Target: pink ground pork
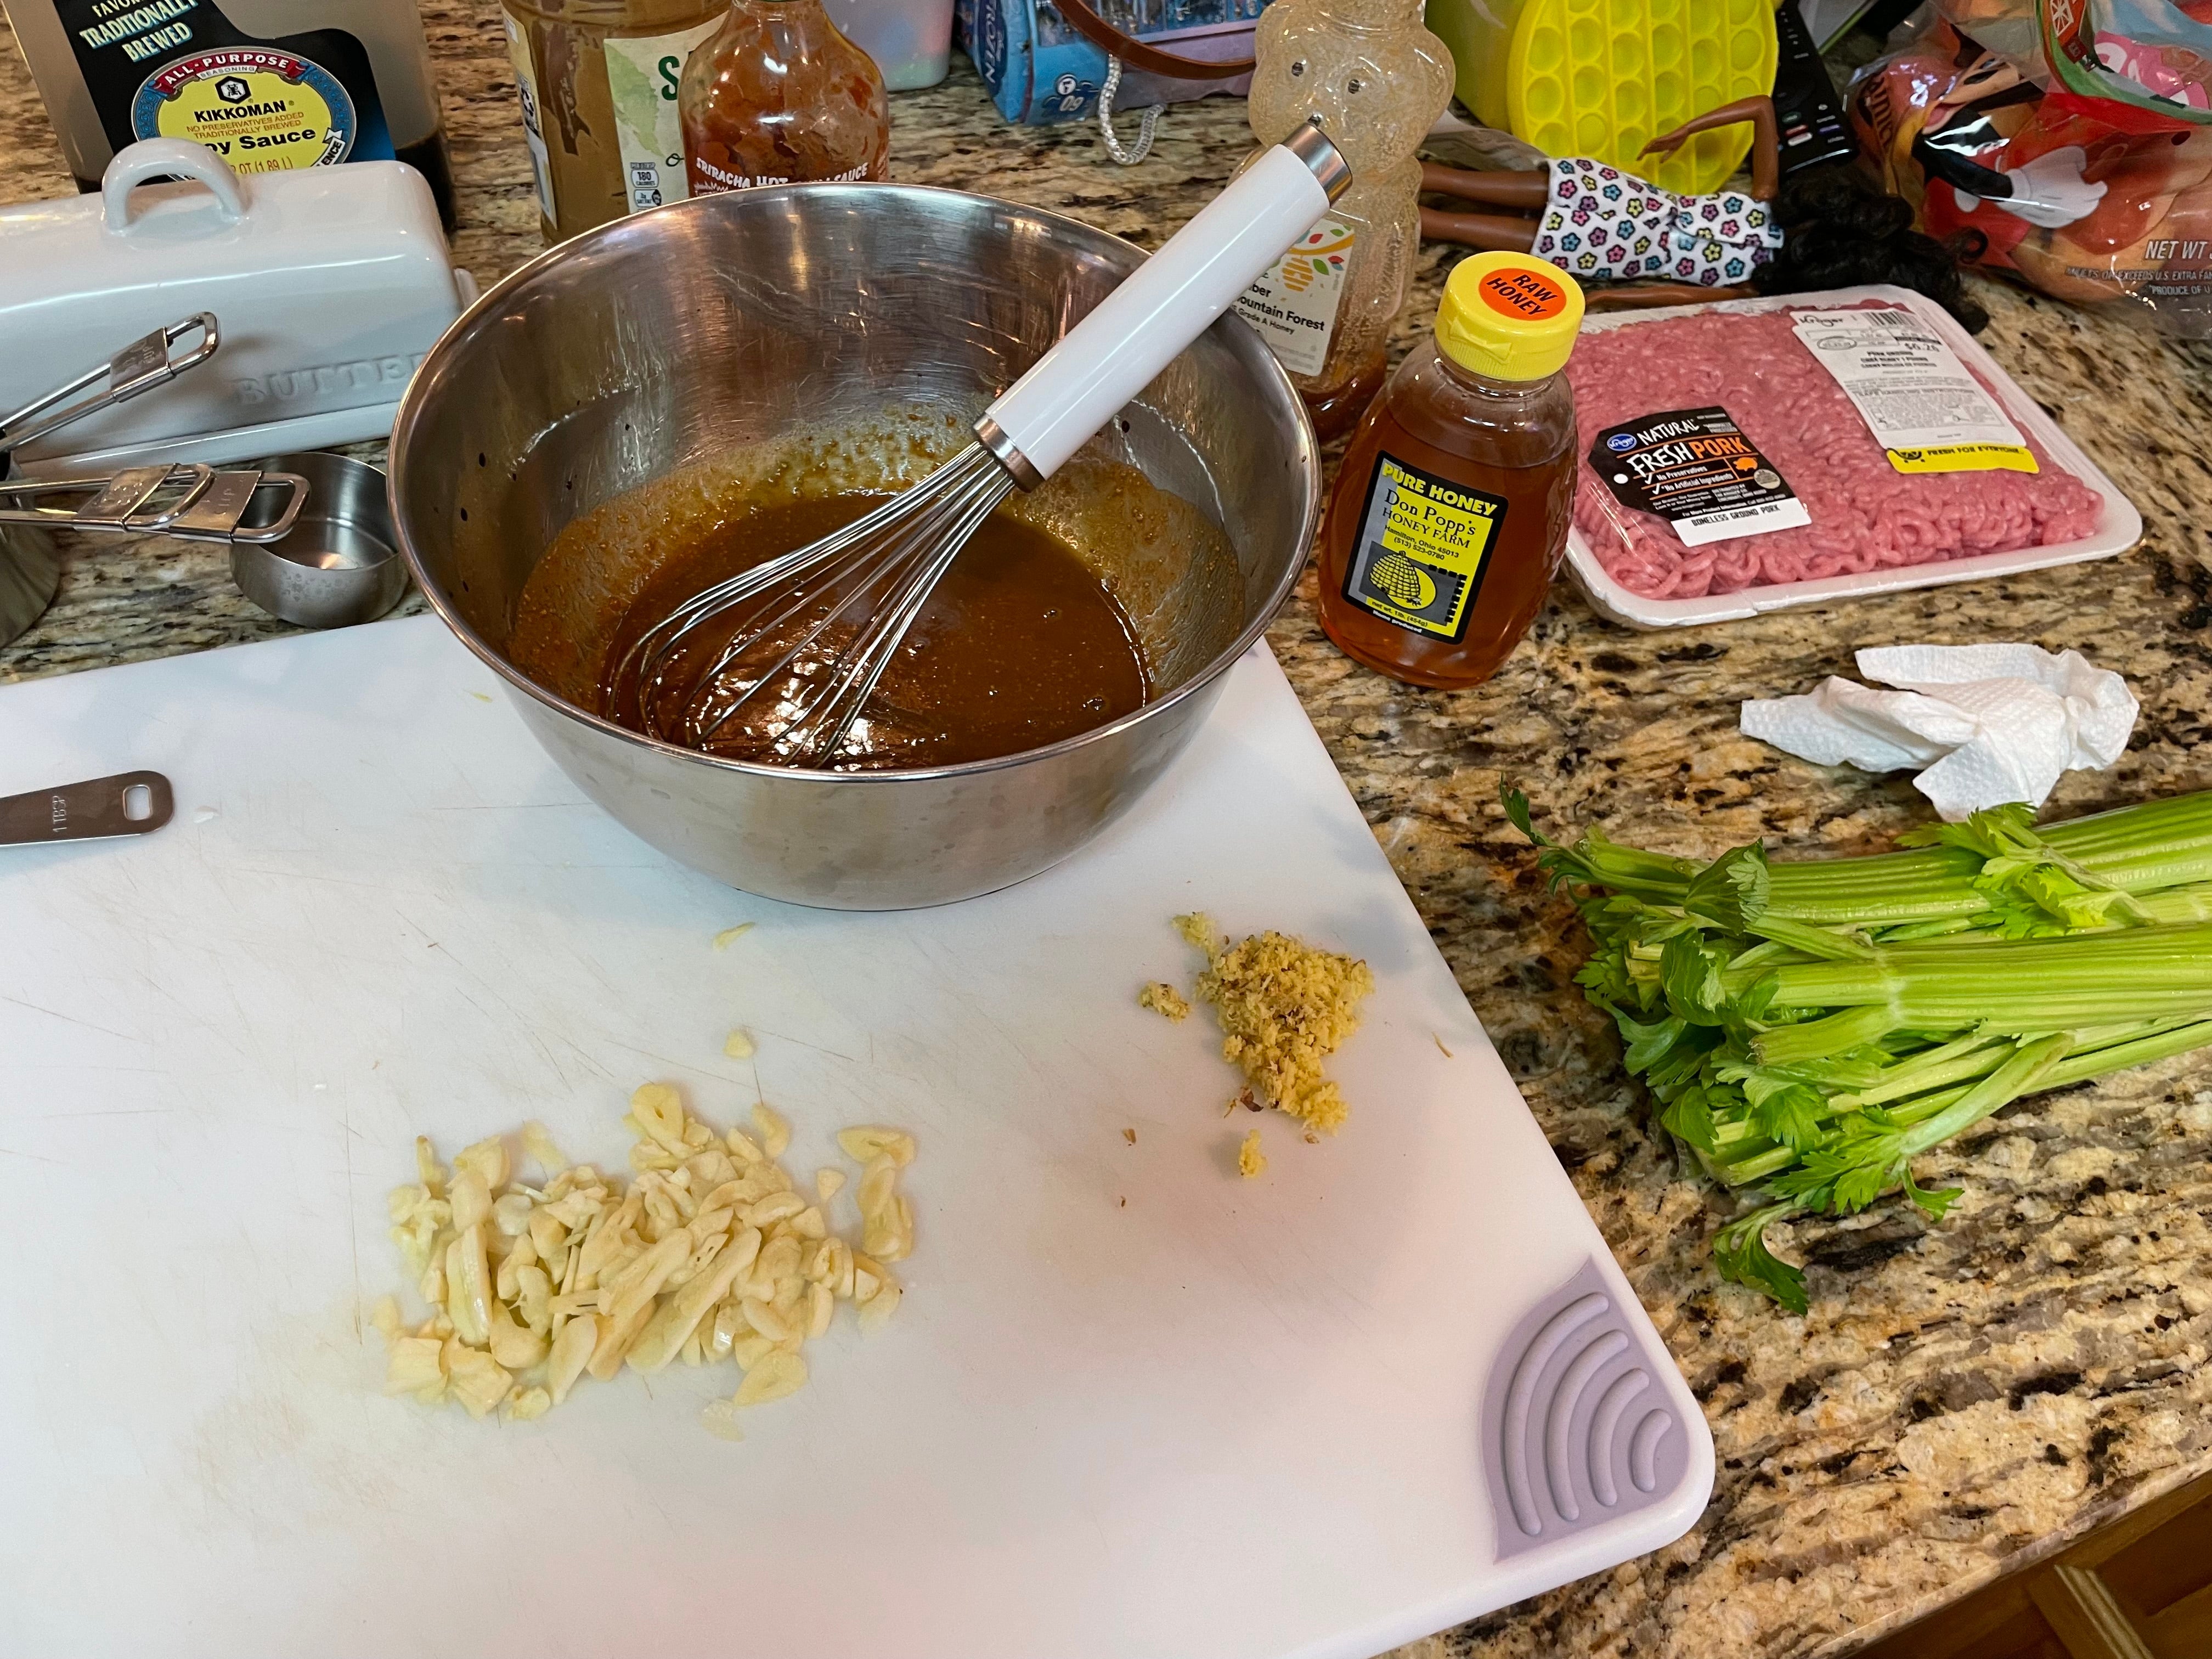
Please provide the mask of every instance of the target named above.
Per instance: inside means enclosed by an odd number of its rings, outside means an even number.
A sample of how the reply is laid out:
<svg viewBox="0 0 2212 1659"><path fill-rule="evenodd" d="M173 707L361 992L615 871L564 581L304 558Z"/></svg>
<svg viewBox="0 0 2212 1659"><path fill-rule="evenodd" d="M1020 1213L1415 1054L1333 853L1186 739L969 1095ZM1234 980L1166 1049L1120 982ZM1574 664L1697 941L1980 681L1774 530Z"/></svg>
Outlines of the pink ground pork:
<svg viewBox="0 0 2212 1659"><path fill-rule="evenodd" d="M1654 599L1683 599L2075 541L2094 530L2103 498L2059 465L2031 434L2026 439L2041 469L2034 474L2001 471L1907 475L1894 471L1855 406L1795 334L1790 310L1751 313L1713 313L1633 324L1583 337L1566 369L1577 398L1582 460L1573 519L1607 573L1632 592ZM1658 413L1717 405L1726 410L1808 507L1810 525L1686 548L1664 520L1625 507L1590 470L1586 453L1601 430Z"/></svg>

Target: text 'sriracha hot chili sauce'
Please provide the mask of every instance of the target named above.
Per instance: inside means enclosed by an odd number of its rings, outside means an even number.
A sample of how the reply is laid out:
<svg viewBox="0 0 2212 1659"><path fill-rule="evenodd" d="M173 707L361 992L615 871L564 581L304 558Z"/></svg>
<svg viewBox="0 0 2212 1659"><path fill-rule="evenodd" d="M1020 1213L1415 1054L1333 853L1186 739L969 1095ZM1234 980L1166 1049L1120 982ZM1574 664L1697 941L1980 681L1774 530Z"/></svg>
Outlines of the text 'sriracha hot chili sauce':
<svg viewBox="0 0 2212 1659"><path fill-rule="evenodd" d="M720 31L701 46L686 64L679 90L679 106L690 194L696 196L792 182L878 180L885 179L890 126L884 86L877 65L835 27L819 0L732 0Z"/></svg>

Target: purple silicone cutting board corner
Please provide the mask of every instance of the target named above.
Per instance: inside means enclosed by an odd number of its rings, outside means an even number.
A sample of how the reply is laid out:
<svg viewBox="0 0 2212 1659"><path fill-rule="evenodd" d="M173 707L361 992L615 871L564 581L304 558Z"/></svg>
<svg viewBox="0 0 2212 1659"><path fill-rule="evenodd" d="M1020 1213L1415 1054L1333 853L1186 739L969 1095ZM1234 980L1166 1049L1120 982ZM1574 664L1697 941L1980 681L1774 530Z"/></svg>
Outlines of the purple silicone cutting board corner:
<svg viewBox="0 0 2212 1659"><path fill-rule="evenodd" d="M531 742L495 679L433 619L422 618L0 688L0 793L141 767L172 778L175 821L143 840L0 850L0 1193L17 1260L0 1283L1 1654L261 1656L797 1652L952 1659L1356 1659L1663 1545L1696 1521L1713 1472L1704 1420L1264 647L1239 664L1194 744L1126 817L1066 865L1004 893L929 912L862 915L780 907L674 866L588 803ZM537 1118L574 1157L621 1168L628 1092L657 1078L721 1127L764 1097L793 1122L793 1175L840 1163L834 1130L874 1121L913 1129L917 1242L898 1318L873 1337L839 1326L808 1349L810 1387L744 1415L742 1443L708 1437L696 1412L737 1382L728 1364L587 1384L545 1419L504 1426L384 1397L368 1304L405 1286L384 1212L422 1133L445 1150ZM1169 918L1200 908L1236 934L1272 927L1366 957L1378 978L1363 1028L1331 1064L1354 1109L1342 1133L1309 1146L1282 1116L1222 1112L1237 1084L1204 1010L1174 1025L1135 1006L1138 987L1195 969ZM1256 1124L1271 1164L1257 1181L1234 1176L1235 1144ZM759 1045L748 1061L721 1054L733 1026Z"/></svg>

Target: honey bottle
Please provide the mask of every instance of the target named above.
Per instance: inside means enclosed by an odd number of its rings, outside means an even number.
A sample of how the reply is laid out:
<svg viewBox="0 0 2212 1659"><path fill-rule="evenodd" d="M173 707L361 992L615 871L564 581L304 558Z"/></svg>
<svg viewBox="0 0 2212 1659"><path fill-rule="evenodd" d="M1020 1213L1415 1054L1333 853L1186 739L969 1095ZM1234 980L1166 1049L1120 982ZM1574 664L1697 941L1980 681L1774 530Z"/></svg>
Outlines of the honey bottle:
<svg viewBox="0 0 2212 1659"><path fill-rule="evenodd" d="M1325 441L1351 428L1383 382L1390 326L1404 305L1419 246L1419 143L1450 101L1454 72L1449 50L1423 23L1423 0L1273 0L1254 27L1254 71L1247 105L1250 128L1261 146L1277 144L1310 119L1316 119L1351 166L1353 182L1313 229L1248 292L1237 308L1283 362Z"/></svg>
<svg viewBox="0 0 2212 1659"><path fill-rule="evenodd" d="M1399 681L1446 690L1478 684L1494 673L1531 625L1564 553L1577 472L1573 394L1562 373L1579 330L1584 301L1575 282L1555 266L1522 252L1483 252L1462 260L1449 276L1431 341L1412 352L1389 380L1352 438L1328 506L1318 579L1321 622L1332 640L1354 659Z"/></svg>
<svg viewBox="0 0 2212 1659"><path fill-rule="evenodd" d="M678 97L690 193L702 195L796 181L878 180L886 177L890 118L884 83L877 64L836 28L819 0L733 0L719 32L697 48L684 67Z"/></svg>

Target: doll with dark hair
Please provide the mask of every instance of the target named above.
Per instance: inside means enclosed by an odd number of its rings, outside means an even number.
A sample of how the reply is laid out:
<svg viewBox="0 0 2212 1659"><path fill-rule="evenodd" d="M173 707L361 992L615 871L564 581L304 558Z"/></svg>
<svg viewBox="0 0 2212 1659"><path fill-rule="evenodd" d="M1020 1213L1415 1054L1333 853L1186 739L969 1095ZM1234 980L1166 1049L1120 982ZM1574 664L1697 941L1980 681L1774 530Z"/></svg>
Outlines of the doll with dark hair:
<svg viewBox="0 0 2212 1659"><path fill-rule="evenodd" d="M1917 290L1942 305L1972 331L1984 325L1987 314L1964 292L1955 257L1942 245L1913 229L1910 205L1888 196L1850 163L1811 167L1782 182L1777 125L1771 98L1758 96L1722 106L1651 140L1643 154L1669 154L1694 134L1747 121L1754 128L1749 190L1684 196L1590 158L1561 158L1542 169L1475 172L1424 163L1423 190L1492 210L1480 212L1422 208L1422 234L1486 249L1531 252L1556 264L1581 281L1633 283L1591 294L1591 307L1680 304L1698 300L1796 292L1882 283Z"/></svg>

